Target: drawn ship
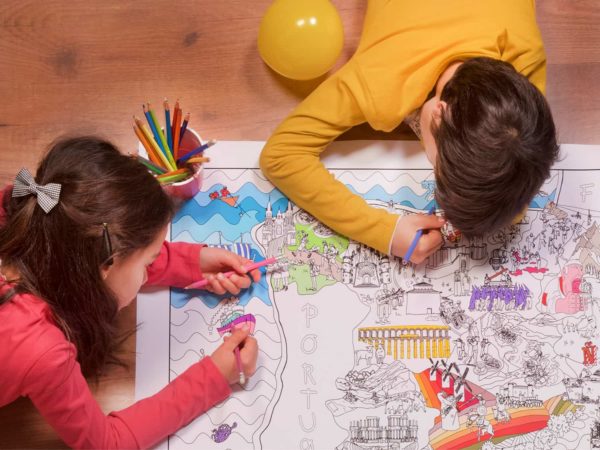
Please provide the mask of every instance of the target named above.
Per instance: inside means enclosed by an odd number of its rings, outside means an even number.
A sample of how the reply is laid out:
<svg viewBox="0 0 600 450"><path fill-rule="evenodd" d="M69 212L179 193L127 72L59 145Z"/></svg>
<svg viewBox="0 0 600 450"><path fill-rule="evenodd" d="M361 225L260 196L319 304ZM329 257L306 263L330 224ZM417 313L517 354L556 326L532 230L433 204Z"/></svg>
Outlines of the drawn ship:
<svg viewBox="0 0 600 450"><path fill-rule="evenodd" d="M210 200L220 200L232 207L236 206L239 196L232 196L226 186L218 191L214 191L209 194Z"/></svg>
<svg viewBox="0 0 600 450"><path fill-rule="evenodd" d="M238 311L234 311L233 313L222 322L220 327L217 328L219 335L222 336L226 333L230 333L233 328L240 327L246 324L250 327L250 334L253 334L255 326L256 320L254 315L250 314L242 314Z"/></svg>

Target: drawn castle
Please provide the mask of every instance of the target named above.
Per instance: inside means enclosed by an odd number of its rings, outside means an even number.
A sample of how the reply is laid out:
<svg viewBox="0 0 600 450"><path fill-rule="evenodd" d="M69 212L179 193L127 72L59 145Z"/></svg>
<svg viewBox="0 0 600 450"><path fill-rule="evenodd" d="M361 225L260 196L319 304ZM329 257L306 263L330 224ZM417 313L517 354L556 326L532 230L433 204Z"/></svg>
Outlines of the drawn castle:
<svg viewBox="0 0 600 450"><path fill-rule="evenodd" d="M343 284L351 284L355 287L379 287L381 284L386 285L391 284L390 263L389 257L385 255L380 255L364 246L360 245L357 250L353 250L351 254L347 254L343 257L342 268Z"/></svg>
<svg viewBox="0 0 600 450"><path fill-rule="evenodd" d="M510 382L498 392L497 401L505 405L509 408L530 407L542 407L542 402L535 393L533 385L517 385L514 383Z"/></svg>
<svg viewBox="0 0 600 450"><path fill-rule="evenodd" d="M266 211L264 224L262 230L262 244L267 250L268 257L275 257L280 256L284 246L292 245L296 245L296 232L293 219L293 208L291 202L288 202L287 210L283 214L280 210L274 218L271 203L269 199Z"/></svg>
<svg viewBox="0 0 600 450"><path fill-rule="evenodd" d="M416 420L409 420L406 414L402 415L391 415L387 416L387 426L381 426L379 417L373 416L367 416L365 420L351 421L350 426L350 442L356 445L349 447L354 449L377 448L381 448L380 444L387 444L386 448L401 448L396 444L413 442L417 440L418 425Z"/></svg>

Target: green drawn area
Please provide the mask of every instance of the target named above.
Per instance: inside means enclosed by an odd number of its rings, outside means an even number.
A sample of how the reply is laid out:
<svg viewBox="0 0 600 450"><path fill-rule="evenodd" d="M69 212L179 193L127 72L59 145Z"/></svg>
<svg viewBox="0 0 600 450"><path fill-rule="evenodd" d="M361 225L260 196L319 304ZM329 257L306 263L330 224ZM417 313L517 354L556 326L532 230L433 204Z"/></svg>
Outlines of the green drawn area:
<svg viewBox="0 0 600 450"><path fill-rule="evenodd" d="M299 243L300 245L302 232L308 234L306 246L307 249L317 248L319 252L323 252L323 244L326 243L329 247L334 246L338 249L338 255L342 254L347 250L350 241L344 237L336 235L330 237L324 238L316 235L312 227L312 224L307 225L301 224L295 224L296 234L296 240L297 244L292 246L288 246L289 250L293 251L297 250ZM337 257L341 262L341 257Z"/></svg>
<svg viewBox="0 0 600 450"><path fill-rule="evenodd" d="M312 281L310 275L310 269L308 265L302 265L298 266L290 266L290 282L296 282L298 294L302 295L313 294L326 286L335 284L336 280L329 279L322 275L318 275L316 278L316 290L312 290Z"/></svg>

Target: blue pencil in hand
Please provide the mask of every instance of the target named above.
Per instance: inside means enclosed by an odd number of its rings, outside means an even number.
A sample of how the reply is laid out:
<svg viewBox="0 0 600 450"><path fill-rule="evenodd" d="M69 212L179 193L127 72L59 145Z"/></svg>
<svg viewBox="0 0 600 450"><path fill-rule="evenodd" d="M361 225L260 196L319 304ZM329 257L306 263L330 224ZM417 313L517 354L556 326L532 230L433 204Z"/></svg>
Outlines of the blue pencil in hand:
<svg viewBox="0 0 600 450"><path fill-rule="evenodd" d="M419 229L416 234L404 257L403 258L403 264L408 264L413 253L423 233L423 229ZM428 212L428 215L432 215L435 211L435 203L430 209Z"/></svg>

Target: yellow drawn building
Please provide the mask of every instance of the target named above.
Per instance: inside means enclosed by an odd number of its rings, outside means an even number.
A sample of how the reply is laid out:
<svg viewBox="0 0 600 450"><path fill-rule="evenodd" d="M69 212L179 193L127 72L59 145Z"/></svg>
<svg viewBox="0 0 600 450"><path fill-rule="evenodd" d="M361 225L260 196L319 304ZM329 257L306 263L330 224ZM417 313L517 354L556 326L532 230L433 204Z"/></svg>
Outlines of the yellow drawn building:
<svg viewBox="0 0 600 450"><path fill-rule="evenodd" d="M446 358L450 356L450 339L448 326L430 325L395 325L391 326L380 326L359 328L358 333L358 340L366 343L370 345L375 349L382 347L388 356L393 356L394 360L403 359Z"/></svg>

